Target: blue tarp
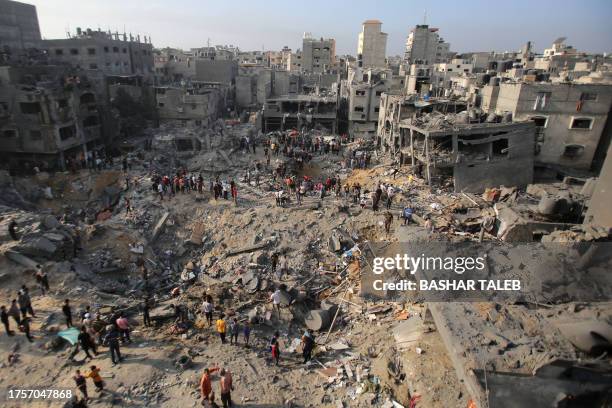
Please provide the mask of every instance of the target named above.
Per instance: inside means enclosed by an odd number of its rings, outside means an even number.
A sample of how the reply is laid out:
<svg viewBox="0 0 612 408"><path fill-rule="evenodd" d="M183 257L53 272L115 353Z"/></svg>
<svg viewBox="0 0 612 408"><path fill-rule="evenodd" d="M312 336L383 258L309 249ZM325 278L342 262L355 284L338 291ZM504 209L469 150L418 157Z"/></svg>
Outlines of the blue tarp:
<svg viewBox="0 0 612 408"><path fill-rule="evenodd" d="M74 327L72 327L65 330L58 332L58 336L66 340L72 344L72 345L76 344L78 340L79 330Z"/></svg>

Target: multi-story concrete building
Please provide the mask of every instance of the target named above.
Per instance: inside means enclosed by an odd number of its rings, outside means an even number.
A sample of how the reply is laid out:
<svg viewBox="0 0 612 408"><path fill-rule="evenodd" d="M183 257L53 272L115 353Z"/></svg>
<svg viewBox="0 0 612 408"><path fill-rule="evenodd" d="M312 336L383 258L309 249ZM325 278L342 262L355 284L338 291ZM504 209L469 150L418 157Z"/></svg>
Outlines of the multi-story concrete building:
<svg viewBox="0 0 612 408"><path fill-rule="evenodd" d="M34 5L27 4L9 0L0 0L0 49L7 47L11 49L24 49L37 46L41 38L39 25L36 8Z"/></svg>
<svg viewBox="0 0 612 408"><path fill-rule="evenodd" d="M44 169L65 169L71 160L81 161L88 157L88 152L102 143L102 137L99 97L91 83L84 77L70 75L63 67L45 66L13 67L5 66L0 68L0 151L1 161L13 169L24 166L27 162L30 169L34 166Z"/></svg>
<svg viewBox="0 0 612 408"><path fill-rule="evenodd" d="M609 144L609 139L602 136L609 120L609 114L612 103L612 83L594 84L540 82L536 83L516 82L509 82L484 86L482 90L482 108L485 112L498 114L511 113L513 120L533 120L537 126L536 163L543 165L588 170L591 166L596 151L601 141Z"/></svg>
<svg viewBox="0 0 612 408"><path fill-rule="evenodd" d="M197 82L193 82L188 86L183 87L175 86L164 86L155 88L158 115L161 120L172 119L172 120L195 121L196 125L207 126L219 116L223 107L223 100L222 89L219 88L219 84L209 84Z"/></svg>
<svg viewBox="0 0 612 408"><path fill-rule="evenodd" d="M300 129L303 127L313 127L319 125L327 128L330 133L337 132L337 98L309 95L292 95L276 98L272 98L266 101L263 111L263 131L267 132L275 130L296 129Z"/></svg>
<svg viewBox="0 0 612 408"><path fill-rule="evenodd" d="M123 74L128 75L139 75L152 80L155 72L153 53L153 46L146 36L142 42L139 35L135 37L131 35L114 33L88 29L84 31L77 27L76 35L66 39L41 40L40 47L47 51L50 63L67 63L78 69L99 70L106 74L113 75Z"/></svg>
<svg viewBox="0 0 612 408"><path fill-rule="evenodd" d="M431 28L427 25L417 25L410 33L407 38L406 45L405 59L407 63L412 64L416 63L421 64L433 64L446 62L450 51L450 44L446 42L438 35L438 28Z"/></svg>
<svg viewBox="0 0 612 408"><path fill-rule="evenodd" d="M359 34L358 40L357 59L357 63L358 67L368 68L371 67L385 67L387 35L387 33L381 32L382 22L375 20L365 20L362 25L362 30Z"/></svg>
<svg viewBox="0 0 612 408"><path fill-rule="evenodd" d="M348 78L344 83L344 88L341 93L348 99L348 124L349 135L353 138L357 139L364 138L375 138L378 121L381 95L391 89L393 85L391 70L370 68L371 69L349 68Z"/></svg>
<svg viewBox="0 0 612 408"><path fill-rule="evenodd" d="M305 33L303 38L302 55L302 63L301 67L304 72L321 73L328 71L335 63L335 39L312 38L311 33Z"/></svg>

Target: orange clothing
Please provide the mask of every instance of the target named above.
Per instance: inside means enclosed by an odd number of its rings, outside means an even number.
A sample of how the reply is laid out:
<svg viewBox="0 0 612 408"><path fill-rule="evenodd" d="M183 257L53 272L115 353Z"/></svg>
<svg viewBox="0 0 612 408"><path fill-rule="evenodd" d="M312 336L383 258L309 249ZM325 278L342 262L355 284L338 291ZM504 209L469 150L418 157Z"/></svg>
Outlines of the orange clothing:
<svg viewBox="0 0 612 408"><path fill-rule="evenodd" d="M88 378L93 378L91 379L95 382L101 382L103 381L102 378L99 373L100 373L100 369L98 368L94 369L93 369L86 374L87 379Z"/></svg>
<svg viewBox="0 0 612 408"><path fill-rule="evenodd" d="M219 370L218 366L215 368L210 368L208 374L206 371L202 376L200 382L200 388L201 396L204 397L208 397L209 395L212 391L212 384L210 376L213 373Z"/></svg>

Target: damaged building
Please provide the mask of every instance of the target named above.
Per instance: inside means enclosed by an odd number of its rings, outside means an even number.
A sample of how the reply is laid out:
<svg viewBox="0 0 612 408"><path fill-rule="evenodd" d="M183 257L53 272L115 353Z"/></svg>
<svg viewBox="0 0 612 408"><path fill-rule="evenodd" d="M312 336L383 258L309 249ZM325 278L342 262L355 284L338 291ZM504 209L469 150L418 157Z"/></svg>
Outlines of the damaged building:
<svg viewBox="0 0 612 408"><path fill-rule="evenodd" d="M304 126L311 128L316 126L320 126L326 129L331 133L337 131L337 100L335 96L330 97L311 95L294 95L268 99L264 105L263 114L263 131L267 132L275 130L300 129Z"/></svg>
<svg viewBox="0 0 612 408"><path fill-rule="evenodd" d="M88 151L96 149L102 142L101 120L99 112L99 97L90 82L84 77L69 75L63 67L42 66L22 67L0 66L0 149L4 164L11 168L32 168L36 166L42 169L53 168L65 168L70 160L79 160L87 156Z"/></svg>
<svg viewBox="0 0 612 408"><path fill-rule="evenodd" d="M442 184L448 179L452 178L455 192L481 192L488 188L502 185L524 187L533 181L533 171L535 126L532 122L498 123L461 123L457 121L446 127L449 117L441 114L432 114L421 120L400 122L400 129L406 129L400 135L400 161L416 168L417 174L422 174L429 184Z"/></svg>
<svg viewBox="0 0 612 408"><path fill-rule="evenodd" d="M227 88L219 84L212 84L194 81L187 86L164 86L156 87L155 91L158 115L161 120L170 120L193 121L198 125L206 126L213 121L217 119L224 107L226 95L223 95Z"/></svg>

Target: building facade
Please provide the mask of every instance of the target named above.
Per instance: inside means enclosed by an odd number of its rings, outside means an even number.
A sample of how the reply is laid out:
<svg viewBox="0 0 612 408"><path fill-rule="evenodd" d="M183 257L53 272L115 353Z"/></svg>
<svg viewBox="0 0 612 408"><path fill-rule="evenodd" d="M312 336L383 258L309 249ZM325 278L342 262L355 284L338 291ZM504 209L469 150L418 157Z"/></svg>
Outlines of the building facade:
<svg viewBox="0 0 612 408"><path fill-rule="evenodd" d="M387 33L381 32L382 22L375 20L365 20L362 25L362 30L359 34L358 40L357 59L357 63L358 67L366 68L373 67L385 67L386 51L387 37Z"/></svg>
<svg viewBox="0 0 612 408"><path fill-rule="evenodd" d="M590 168L604 131L612 103L612 84L545 83L510 82L497 85L487 85L482 88L482 108L485 112L498 114L511 113L513 120L533 120L537 128L536 152L535 161L542 165L551 165L586 170Z"/></svg>
<svg viewBox="0 0 612 408"><path fill-rule="evenodd" d="M410 33L407 38L406 45L405 60L410 64L418 63L421 64L433 64L446 62L450 49L450 44L446 42L439 36L437 28L431 28L427 25L417 25Z"/></svg>
<svg viewBox="0 0 612 408"><path fill-rule="evenodd" d="M302 63L301 67L304 72L313 73L322 73L328 71L335 63L335 40L320 38L321 39L312 38L309 34L305 34L303 39L302 54Z"/></svg>
<svg viewBox="0 0 612 408"><path fill-rule="evenodd" d="M77 27L76 35L66 39L41 40L40 47L47 51L50 63L67 63L76 69L98 70L110 75L140 75L147 79L153 80L155 69L153 54L153 46L146 37L142 42L139 35L135 37L131 35L114 33L88 29L84 31Z"/></svg>
<svg viewBox="0 0 612 408"><path fill-rule="evenodd" d="M36 8L34 5L27 4L9 0L0 0L0 48L7 47L13 49L23 49L36 47L41 39L41 35L39 25Z"/></svg>

